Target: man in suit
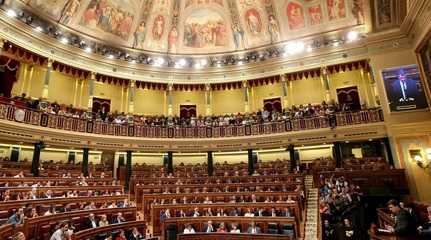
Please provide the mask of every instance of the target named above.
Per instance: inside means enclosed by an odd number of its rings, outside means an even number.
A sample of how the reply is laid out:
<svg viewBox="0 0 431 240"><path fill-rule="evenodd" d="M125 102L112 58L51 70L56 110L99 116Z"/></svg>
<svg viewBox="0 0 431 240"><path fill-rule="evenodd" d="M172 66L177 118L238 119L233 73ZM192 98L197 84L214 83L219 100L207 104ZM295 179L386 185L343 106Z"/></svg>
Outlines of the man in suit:
<svg viewBox="0 0 431 240"><path fill-rule="evenodd" d="M120 211L114 219L113 219L112 223L115 224L119 224L125 222L126 222L125 218L123 217L121 212Z"/></svg>
<svg viewBox="0 0 431 240"><path fill-rule="evenodd" d="M260 227L256 226L254 222L251 222L250 226L247 231L247 233L254 234L260 234L261 232L261 231Z"/></svg>
<svg viewBox="0 0 431 240"><path fill-rule="evenodd" d="M203 232L209 233L214 232L215 232L215 229L213 225L211 220L210 219L207 223L207 224L204 225Z"/></svg>
<svg viewBox="0 0 431 240"><path fill-rule="evenodd" d="M396 200L392 199L387 204L389 209L395 216L395 226L386 226L387 229L393 233L399 238L397 239L413 239L416 234L416 226L414 225L414 221L408 211L405 210L401 208L399 204Z"/></svg>
<svg viewBox="0 0 431 240"><path fill-rule="evenodd" d="M91 213L86 221L86 225L85 223L86 229L94 228L97 228L98 226L97 222L95 218L94 214Z"/></svg>

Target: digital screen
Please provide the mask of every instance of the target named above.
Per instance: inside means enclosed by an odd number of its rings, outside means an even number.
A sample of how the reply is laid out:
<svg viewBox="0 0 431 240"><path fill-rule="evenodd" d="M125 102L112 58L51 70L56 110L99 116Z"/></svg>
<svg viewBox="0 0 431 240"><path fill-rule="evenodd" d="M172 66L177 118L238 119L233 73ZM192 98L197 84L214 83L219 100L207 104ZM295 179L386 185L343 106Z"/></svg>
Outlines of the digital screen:
<svg viewBox="0 0 431 240"><path fill-rule="evenodd" d="M425 95L420 79L420 75L419 70L417 65L410 65L395 68L385 69L382 72L386 93L391 112L395 112L427 108L428 106Z"/></svg>

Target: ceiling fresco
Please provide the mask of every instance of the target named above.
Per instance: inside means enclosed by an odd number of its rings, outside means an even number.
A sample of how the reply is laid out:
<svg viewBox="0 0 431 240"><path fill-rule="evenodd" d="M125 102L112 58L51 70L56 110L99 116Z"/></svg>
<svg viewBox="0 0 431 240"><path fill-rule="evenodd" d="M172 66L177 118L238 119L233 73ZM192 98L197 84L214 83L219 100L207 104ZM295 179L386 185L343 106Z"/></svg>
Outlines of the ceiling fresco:
<svg viewBox="0 0 431 240"><path fill-rule="evenodd" d="M364 24L365 14L365 0L19 0L14 4L24 4L35 13L67 27L77 32L110 44L142 50L157 52L178 54L203 53L219 53L245 50L279 42Z"/></svg>

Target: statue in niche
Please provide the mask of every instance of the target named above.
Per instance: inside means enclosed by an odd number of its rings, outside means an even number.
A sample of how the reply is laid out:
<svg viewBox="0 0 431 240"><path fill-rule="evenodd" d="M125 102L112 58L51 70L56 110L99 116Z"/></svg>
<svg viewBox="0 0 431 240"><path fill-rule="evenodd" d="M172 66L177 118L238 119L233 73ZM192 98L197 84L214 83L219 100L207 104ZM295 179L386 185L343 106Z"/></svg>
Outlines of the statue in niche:
<svg viewBox="0 0 431 240"><path fill-rule="evenodd" d="M154 21L154 23L152 31L153 35L153 39L158 40L160 40L163 34L164 30L164 25L165 21L163 16L161 15L158 15Z"/></svg>
<svg viewBox="0 0 431 240"><path fill-rule="evenodd" d="M145 30L146 28L145 23L146 22L142 21L137 28L133 36L134 36L133 48L137 48L142 49L144 48L145 34Z"/></svg>
<svg viewBox="0 0 431 240"><path fill-rule="evenodd" d="M269 15L268 26L268 30L270 34L271 40L271 42L277 42L280 38L280 31L278 23L274 15Z"/></svg>
<svg viewBox="0 0 431 240"><path fill-rule="evenodd" d="M244 32L241 28L238 23L236 23L232 26L233 32L234 41L236 49L239 49L244 48Z"/></svg>
<svg viewBox="0 0 431 240"><path fill-rule="evenodd" d="M173 26L170 32L169 31L168 40L168 52L171 53L175 53L176 51L176 45L178 38L178 32L176 26Z"/></svg>

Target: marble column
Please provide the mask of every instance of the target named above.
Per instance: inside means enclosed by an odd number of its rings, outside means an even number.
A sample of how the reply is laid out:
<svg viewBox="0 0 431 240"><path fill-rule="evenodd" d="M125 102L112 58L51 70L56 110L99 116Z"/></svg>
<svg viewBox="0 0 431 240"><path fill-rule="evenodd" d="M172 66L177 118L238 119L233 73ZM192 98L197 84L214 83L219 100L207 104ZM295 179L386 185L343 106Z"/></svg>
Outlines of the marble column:
<svg viewBox="0 0 431 240"><path fill-rule="evenodd" d="M244 94L244 111L247 112L245 113L250 112L250 87L247 82L248 81L243 81L242 83Z"/></svg>
<svg viewBox="0 0 431 240"><path fill-rule="evenodd" d="M208 116L212 115L212 96L211 85L209 84L205 84L205 103L206 109L205 114Z"/></svg>
<svg viewBox="0 0 431 240"><path fill-rule="evenodd" d="M135 80L131 80L129 86L128 103L128 112L132 114L134 113L134 104L135 98L136 86L136 82Z"/></svg>
<svg viewBox="0 0 431 240"><path fill-rule="evenodd" d="M171 83L169 83L166 91L167 105L167 114L168 116L172 116L173 114L173 84Z"/></svg>
<svg viewBox="0 0 431 240"><path fill-rule="evenodd" d="M53 61L52 59L48 59L47 67L44 79L43 80L42 98L43 99L47 99L49 95L49 85L52 72L52 67Z"/></svg>
<svg viewBox="0 0 431 240"><path fill-rule="evenodd" d="M289 103L288 99L290 94L289 92L289 88L285 73L280 76L281 80L282 94L283 108L285 108L289 107Z"/></svg>
<svg viewBox="0 0 431 240"><path fill-rule="evenodd" d="M92 72L90 76L90 79L88 80L88 84L87 88L88 92L88 100L87 109L90 113L92 110L93 102L94 92L94 88L96 77L96 73Z"/></svg>
<svg viewBox="0 0 431 240"><path fill-rule="evenodd" d="M321 70L321 84L323 85L324 93L324 99L328 104L331 100L330 84L330 80L328 72L326 67L322 67Z"/></svg>

